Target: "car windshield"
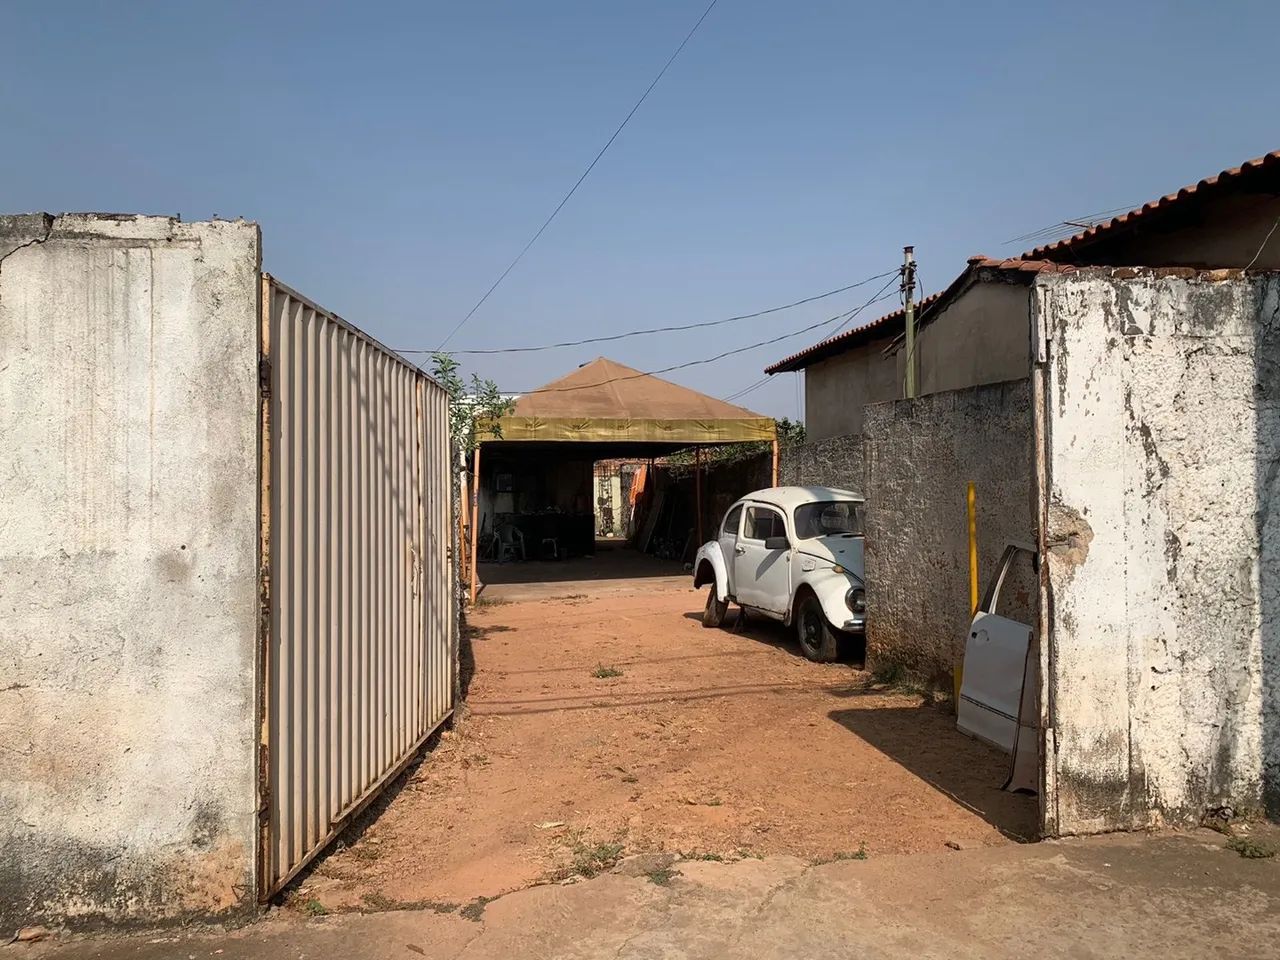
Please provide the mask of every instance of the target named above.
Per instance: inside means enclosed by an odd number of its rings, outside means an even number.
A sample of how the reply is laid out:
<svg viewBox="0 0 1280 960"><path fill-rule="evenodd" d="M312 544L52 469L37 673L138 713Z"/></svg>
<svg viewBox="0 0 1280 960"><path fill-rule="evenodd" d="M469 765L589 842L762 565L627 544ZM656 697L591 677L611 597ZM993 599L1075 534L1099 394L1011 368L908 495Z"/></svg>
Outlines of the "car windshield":
<svg viewBox="0 0 1280 960"><path fill-rule="evenodd" d="M794 512L794 523L797 539L805 539L842 534L860 536L864 534L864 504L859 501L824 501L808 503L796 508Z"/></svg>

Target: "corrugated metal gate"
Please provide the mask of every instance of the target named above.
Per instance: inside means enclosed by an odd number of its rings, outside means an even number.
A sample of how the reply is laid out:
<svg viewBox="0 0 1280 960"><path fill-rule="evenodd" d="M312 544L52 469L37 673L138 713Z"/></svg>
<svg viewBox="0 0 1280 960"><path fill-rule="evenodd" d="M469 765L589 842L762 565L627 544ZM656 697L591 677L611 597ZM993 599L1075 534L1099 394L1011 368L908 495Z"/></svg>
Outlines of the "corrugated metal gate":
<svg viewBox="0 0 1280 960"><path fill-rule="evenodd" d="M347 323L264 274L262 338L262 414L263 686L261 895L274 894L334 837L343 824L397 774L452 710L455 622L449 549L450 511L447 396L438 384Z"/></svg>

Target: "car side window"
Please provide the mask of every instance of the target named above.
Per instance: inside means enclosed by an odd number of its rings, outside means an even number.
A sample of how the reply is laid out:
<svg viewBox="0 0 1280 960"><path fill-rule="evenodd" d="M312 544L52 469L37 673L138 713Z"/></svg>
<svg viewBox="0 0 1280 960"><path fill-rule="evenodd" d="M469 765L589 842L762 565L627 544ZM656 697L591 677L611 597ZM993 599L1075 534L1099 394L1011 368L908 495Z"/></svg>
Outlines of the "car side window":
<svg viewBox="0 0 1280 960"><path fill-rule="evenodd" d="M733 507L726 516L722 528L722 534L726 536L736 536L738 532L740 519L743 511L743 504L738 504Z"/></svg>
<svg viewBox="0 0 1280 960"><path fill-rule="evenodd" d="M746 521L743 531L743 537L752 540L763 541L769 538L786 536L785 523L781 514L771 508L759 506L749 506L746 513Z"/></svg>

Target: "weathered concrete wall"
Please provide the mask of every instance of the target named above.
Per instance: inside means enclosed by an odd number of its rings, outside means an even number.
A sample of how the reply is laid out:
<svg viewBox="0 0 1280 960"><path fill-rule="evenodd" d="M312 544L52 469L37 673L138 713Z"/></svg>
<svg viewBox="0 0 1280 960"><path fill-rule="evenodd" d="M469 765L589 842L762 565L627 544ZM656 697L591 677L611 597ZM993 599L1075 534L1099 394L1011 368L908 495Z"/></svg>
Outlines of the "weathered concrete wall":
<svg viewBox="0 0 1280 960"><path fill-rule="evenodd" d="M1043 352L1037 362L1044 385L1043 444L1047 485L1046 596L1050 747L1046 825L1050 833L1089 832L1197 820L1206 806L1275 804L1280 778L1280 509L1280 326L1280 280L1142 275L1127 270L1040 276L1035 301Z"/></svg>
<svg viewBox="0 0 1280 960"><path fill-rule="evenodd" d="M816 485L848 489L865 495L865 469L863 437L858 435L831 437L816 441L810 440L803 444L785 446L780 449L779 483L783 485Z"/></svg>
<svg viewBox="0 0 1280 960"><path fill-rule="evenodd" d="M223 916L250 910L255 898L256 779L257 345L259 238L258 226L241 222L179 223L166 217L0 217L0 431L6 450L0 468L0 930L41 921L76 925Z"/></svg>
<svg viewBox="0 0 1280 960"><path fill-rule="evenodd" d="M1027 378L1030 372L1029 286L1025 275L1014 272L982 271L979 280L960 293L920 330L916 348L919 358L919 393L923 395L980 385ZM906 351L900 348L894 356L896 378L900 386L906 379ZM882 399L904 396L902 388Z"/></svg>
<svg viewBox="0 0 1280 960"><path fill-rule="evenodd" d="M807 440L816 441L861 433L863 429L863 409L866 404L892 399L903 395L903 382L892 355L884 354L891 338L883 338L856 347L806 368L804 372L805 390L805 423Z"/></svg>
<svg viewBox="0 0 1280 960"><path fill-rule="evenodd" d="M868 406L866 413L868 662L871 666L900 665L923 677L948 684L952 667L962 659L971 616L967 524L967 483L975 482L980 582L985 588L1008 541L1034 542L1035 536L1032 443L1033 420L1028 379L1009 382ZM1002 592L1001 613L1034 625L1035 585L1029 567L1016 569Z"/></svg>

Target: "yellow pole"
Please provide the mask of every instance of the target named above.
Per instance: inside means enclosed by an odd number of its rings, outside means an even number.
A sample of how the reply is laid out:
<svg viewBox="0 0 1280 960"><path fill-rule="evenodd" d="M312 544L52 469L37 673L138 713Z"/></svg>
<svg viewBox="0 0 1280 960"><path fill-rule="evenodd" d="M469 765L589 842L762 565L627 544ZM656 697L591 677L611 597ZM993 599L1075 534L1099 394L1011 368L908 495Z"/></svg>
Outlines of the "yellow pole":
<svg viewBox="0 0 1280 960"><path fill-rule="evenodd" d="M979 586L975 483L969 482L967 486L967 519L970 597L970 617L976 614L979 601L978 594ZM953 669L953 702L958 710L963 678L963 661Z"/></svg>
<svg viewBox="0 0 1280 960"><path fill-rule="evenodd" d="M967 490L967 508L969 560L971 616L977 613L979 599L979 584L975 486L974 482L969 482Z"/></svg>

